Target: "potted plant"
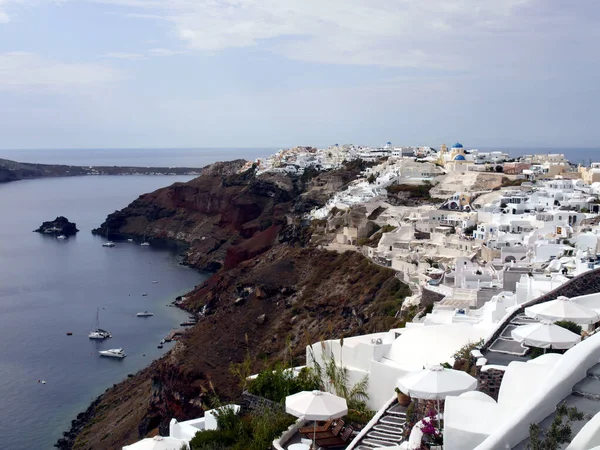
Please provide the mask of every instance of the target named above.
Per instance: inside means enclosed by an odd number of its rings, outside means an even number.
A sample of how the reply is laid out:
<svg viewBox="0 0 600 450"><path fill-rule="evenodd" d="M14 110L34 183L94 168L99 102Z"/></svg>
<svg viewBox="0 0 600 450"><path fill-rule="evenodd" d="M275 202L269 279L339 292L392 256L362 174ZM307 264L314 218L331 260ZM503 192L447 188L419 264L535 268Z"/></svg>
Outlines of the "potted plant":
<svg viewBox="0 0 600 450"><path fill-rule="evenodd" d="M411 398L410 396L403 393L402 393L398 387L395 388L396 395L397 393L398 404L405 407L409 405L411 402Z"/></svg>

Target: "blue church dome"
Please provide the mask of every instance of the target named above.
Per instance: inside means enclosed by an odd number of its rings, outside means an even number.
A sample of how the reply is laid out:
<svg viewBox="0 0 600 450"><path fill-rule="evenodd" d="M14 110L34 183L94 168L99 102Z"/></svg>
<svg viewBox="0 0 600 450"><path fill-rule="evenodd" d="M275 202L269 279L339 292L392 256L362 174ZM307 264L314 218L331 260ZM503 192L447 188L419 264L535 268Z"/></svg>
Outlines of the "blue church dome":
<svg viewBox="0 0 600 450"><path fill-rule="evenodd" d="M454 158L455 161L464 161L467 159L462 155L456 155Z"/></svg>
<svg viewBox="0 0 600 450"><path fill-rule="evenodd" d="M389 141L385 144L387 145L391 145L391 142Z"/></svg>
<svg viewBox="0 0 600 450"><path fill-rule="evenodd" d="M454 144L452 148L463 148L463 145L460 143L458 142Z"/></svg>

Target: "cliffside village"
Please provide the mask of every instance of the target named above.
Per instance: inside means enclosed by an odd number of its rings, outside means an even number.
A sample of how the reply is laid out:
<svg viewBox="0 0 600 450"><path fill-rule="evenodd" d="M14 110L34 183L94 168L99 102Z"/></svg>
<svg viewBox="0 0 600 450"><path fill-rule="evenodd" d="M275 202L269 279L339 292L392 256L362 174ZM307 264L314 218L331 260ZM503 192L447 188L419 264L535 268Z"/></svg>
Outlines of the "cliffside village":
<svg viewBox="0 0 600 450"><path fill-rule="evenodd" d="M385 332L315 343L307 347L307 366L324 365L328 356L346 368L351 385L368 375L368 407L377 413L362 430L349 433L342 447L350 450L434 448L432 426L447 450L526 448L531 442L530 423L548 431L563 402L584 412L582 420L573 420L571 437L561 448L581 450L600 446L600 339L594 326L600 321L600 199L600 162L576 166L559 154L526 155L515 159L505 153L468 150L458 143L449 147L394 147L390 142L379 148L334 145L325 149L298 146L254 162L257 176L274 171L302 175L311 167L321 170L339 169L346 162L359 159L372 164L324 205L308 214L319 244L331 250L360 252L376 263L390 268L413 290L396 315L409 318L405 326ZM408 387L418 373L455 372L437 365L446 363L453 366L458 349L471 344L469 356L474 362L474 384L437 393L432 382L430 395ZM272 444L275 449L329 448L301 431L313 421L308 413ZM550 331L536 342L521 338L518 331L526 327L557 327L554 321L573 321L583 328L579 336L555 338ZM171 424L171 438L187 443L199 429L217 427L210 413L203 419ZM438 400L436 416L416 418L400 401L400 392L415 399ZM567 351L531 356L531 346ZM545 313L539 308L556 304L555 310Z"/></svg>

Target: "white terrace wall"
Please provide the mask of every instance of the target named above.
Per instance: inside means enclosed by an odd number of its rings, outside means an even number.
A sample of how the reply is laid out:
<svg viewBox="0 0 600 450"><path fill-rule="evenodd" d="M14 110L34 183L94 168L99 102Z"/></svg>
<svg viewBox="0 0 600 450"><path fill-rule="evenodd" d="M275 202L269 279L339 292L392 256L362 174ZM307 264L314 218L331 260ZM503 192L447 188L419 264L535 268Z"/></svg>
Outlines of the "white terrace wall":
<svg viewBox="0 0 600 450"><path fill-rule="evenodd" d="M507 448L512 448L528 436L530 424L540 422L554 411L558 403L571 393L573 386L585 377L588 369L598 363L600 359L600 334L596 334L566 352L550 373L548 377L538 390L529 397L525 405L515 410L510 419L478 446L475 450L491 450Z"/></svg>

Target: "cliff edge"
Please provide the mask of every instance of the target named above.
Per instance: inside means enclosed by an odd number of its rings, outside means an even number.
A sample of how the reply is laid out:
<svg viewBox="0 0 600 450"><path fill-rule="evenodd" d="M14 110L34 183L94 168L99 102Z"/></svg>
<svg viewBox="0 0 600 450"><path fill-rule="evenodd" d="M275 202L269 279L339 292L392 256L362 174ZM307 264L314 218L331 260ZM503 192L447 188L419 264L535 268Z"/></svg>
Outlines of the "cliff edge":
<svg viewBox="0 0 600 450"><path fill-rule="evenodd" d="M216 164L188 183L174 185L140 197L125 209L112 214L96 232L128 237L145 234L152 237L183 240L188 244L187 260L194 267L218 269L213 276L186 295L182 307L199 315L199 321L168 354L134 376L109 389L82 414L65 440L61 442L61 448L96 449L114 449L157 433L167 433L170 419L185 420L201 416L215 393L223 400L234 399L240 394L239 380L230 372L231 365L250 357L253 371L257 371L270 361L290 357L298 364L304 364L305 346L323 339L386 330L399 324L396 314L410 289L395 277L393 270L376 265L357 252L338 253L322 250L310 244L310 225L303 222L302 214L313 206L323 204L331 194L353 179L361 168L351 167L346 170L293 178L281 174L255 177L253 170L238 174L242 161Z"/></svg>

